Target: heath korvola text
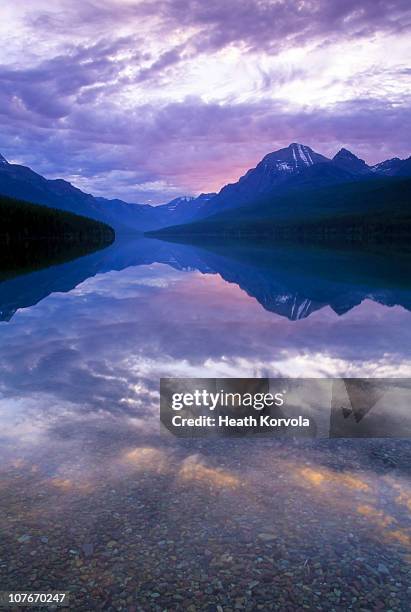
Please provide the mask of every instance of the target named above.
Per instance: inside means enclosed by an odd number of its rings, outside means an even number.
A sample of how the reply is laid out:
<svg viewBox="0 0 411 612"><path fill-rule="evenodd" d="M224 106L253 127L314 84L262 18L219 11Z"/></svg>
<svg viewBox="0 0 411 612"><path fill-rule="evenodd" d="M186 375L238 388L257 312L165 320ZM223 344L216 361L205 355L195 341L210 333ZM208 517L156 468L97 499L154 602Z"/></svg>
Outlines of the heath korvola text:
<svg viewBox="0 0 411 612"><path fill-rule="evenodd" d="M299 427L310 427L310 419L302 416L287 417L282 415L262 414L250 414L250 411L262 412L284 407L286 391L274 393L230 393L222 391L212 392L204 389L194 391L190 393L173 393L171 397L171 410L178 412L183 411L183 414L173 414L171 424L175 427L183 428L188 427L238 427L242 428L263 427ZM214 415L198 413L208 409Z"/></svg>

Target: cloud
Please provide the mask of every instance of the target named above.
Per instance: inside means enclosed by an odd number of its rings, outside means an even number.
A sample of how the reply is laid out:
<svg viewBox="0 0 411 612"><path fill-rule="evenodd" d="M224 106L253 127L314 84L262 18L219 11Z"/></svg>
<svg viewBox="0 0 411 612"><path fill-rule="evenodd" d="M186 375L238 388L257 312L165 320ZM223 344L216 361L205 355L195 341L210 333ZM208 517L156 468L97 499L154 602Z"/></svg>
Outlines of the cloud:
<svg viewBox="0 0 411 612"><path fill-rule="evenodd" d="M35 115L44 116L52 120L63 118L69 114L75 104L81 105L85 102L93 102L101 94L108 91L113 84L119 85L122 80L121 72L130 62L138 58L138 53L121 60L117 58L118 53L130 49L133 41L129 38L121 38L113 42L103 40L90 46L79 46L69 48L66 53L43 61L32 67L15 67L7 65L0 65L0 84L3 113L36 123Z"/></svg>
<svg viewBox="0 0 411 612"><path fill-rule="evenodd" d="M215 50L234 43L242 43L250 50L265 50L275 54L281 48L304 44L320 39L328 41L338 38L364 37L373 35L377 32L402 32L410 28L410 6L406 0L394 0L390 2L383 0L348 0L343 2L324 0L227 0L223 3L218 0L211 0L206 3L199 0L166 0L155 5L163 16L182 26L200 27L198 49ZM143 3L148 12L154 7L154 3Z"/></svg>
<svg viewBox="0 0 411 612"><path fill-rule="evenodd" d="M0 152L10 159L27 164L46 176L68 178L83 189L107 197L119 197L131 201L160 203L181 194L217 190L226 182L235 180L267 153L292 141L302 141L330 156L343 144L373 163L392 156L408 156L407 128L410 122L410 105L407 90L407 68L405 61L410 21L409 2L297 0L280 1L238 0L200 2L193 0L142 2L111 0L74 2L66 0L51 3L41 0L34 6L8 7L7 55L0 57ZM22 49L21 39L31 41ZM389 41L390 54L385 53Z"/></svg>
<svg viewBox="0 0 411 612"><path fill-rule="evenodd" d="M169 50L162 53L158 59L152 63L149 67L141 69L138 73L135 80L139 82L146 80L156 75L165 69L178 63L181 61L182 57L181 53L185 46L180 46Z"/></svg>
<svg viewBox="0 0 411 612"><path fill-rule="evenodd" d="M411 330L407 323L410 313L400 306L389 308L367 300L340 318L327 307L298 322L288 320L265 309L252 295L255 286L278 305L278 297L294 292L304 299L321 294L325 302L355 302L358 287L346 292L336 287L333 273L339 258L331 259L320 288L312 286L291 271L299 269L298 258L305 261L309 253L294 254L289 274L284 275L280 263L277 271L269 273L246 262L184 245L169 245L155 241L142 241L122 250L122 244L111 247L111 262L120 267L125 254L129 268L88 279L68 294L53 293L34 307L16 312L12 324L0 323L2 337L8 352L0 356L1 395L14 423L13 401L25 400L37 404L38 410L47 413L54 408L63 416L63 408L87 416L104 412L115 417L123 415L145 418L149 411L156 419L158 406L158 381L161 376L264 376L275 373L299 375L392 375L409 367L408 355ZM79 262L69 262L54 274L72 279ZM373 292L388 294L383 280L377 277L370 286ZM37 285L39 272L26 279L24 286ZM382 318L387 325L385 335L378 334ZM179 270L163 264L152 265L152 261L171 262ZM200 274L195 268L213 270L214 274ZM235 279L237 283L224 281L219 273ZM289 261L289 256L280 249L278 255ZM88 260L96 262L101 255L93 254ZM407 304L407 294L399 292L399 296ZM140 261L150 265L136 265ZM43 333L47 322L47 336Z"/></svg>
<svg viewBox="0 0 411 612"><path fill-rule="evenodd" d="M85 30L98 25L100 29L129 24L135 28L143 18L152 18L156 30L167 34L187 32L191 41L199 51L220 49L228 45L242 43L247 50L266 50L274 54L281 48L308 43L314 40L330 41L337 38L361 38L371 36L378 32L393 33L402 33L410 29L410 6L407 0L312 0L213 0L206 2L199 0L125 0L84 0L80 2L60 0L58 11L44 2L34 13L28 11L28 18L35 27L40 28L72 31L72 24Z"/></svg>
<svg viewBox="0 0 411 612"><path fill-rule="evenodd" d="M320 152L332 156L342 145L350 148L372 163L393 155L406 156L409 152L408 134L411 128L411 109L409 105L394 106L379 99L351 100L326 109L290 110L284 105L266 100L255 103L223 105L191 98L179 103L171 103L155 108L150 105L140 106L125 114L105 100L93 107L79 105L63 120L55 120L53 129L43 128L42 118L36 123L9 126L9 137L18 156L32 164L34 169L51 176L60 176L62 172L85 190L109 197L121 197L133 201L162 200L176 195L179 191L196 192L216 190L228 181L236 180L247 168L255 166L262 156L295 140L305 142ZM8 154L7 145L2 152ZM16 133L20 143L15 142Z"/></svg>

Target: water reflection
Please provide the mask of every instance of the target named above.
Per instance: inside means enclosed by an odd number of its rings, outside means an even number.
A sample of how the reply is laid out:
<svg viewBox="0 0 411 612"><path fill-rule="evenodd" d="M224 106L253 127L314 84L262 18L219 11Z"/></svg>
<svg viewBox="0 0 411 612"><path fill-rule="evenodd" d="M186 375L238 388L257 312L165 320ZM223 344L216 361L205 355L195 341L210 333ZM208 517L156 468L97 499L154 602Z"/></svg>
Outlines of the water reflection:
<svg viewBox="0 0 411 612"><path fill-rule="evenodd" d="M319 269L317 276L306 271L319 256L319 251L295 253L282 249L267 264L267 254L263 253L257 266L255 252L224 253L152 240L144 240L117 245L75 261L3 283L2 297L17 305L15 288L19 287L18 299L28 307L19 309L9 323L0 323L0 374L3 435L22 440L40 435L49 421L61 429L66 418L92 419L101 414L108 419L136 419L146 428L158 426L158 381L161 376L231 377L313 376L410 376L409 348L411 339L410 312L403 307L382 305L389 303L406 303L411 294L402 276L402 286L381 267L371 267L369 256L350 275L355 281L349 282L350 253L337 254ZM349 303L362 302L341 316L324 304ZM299 312L303 319L291 320L297 299L312 304ZM281 315L268 310L275 302ZM324 306L316 311L312 306L314 302ZM34 308L27 305L41 300Z"/></svg>
<svg viewBox="0 0 411 612"><path fill-rule="evenodd" d="M0 325L0 491L0 527L4 535L0 566L3 588L46 590L70 588L76 593L74 609L207 609L251 609L256 601L264 611L275 600L282 609L324 608L346 609L367 597L372 610L394 584L391 609L406 610L410 540L407 525L411 492L406 472L410 449L407 441L317 441L179 440L159 434L159 376L250 377L345 375L410 376L410 290L405 259L394 266L375 255L354 260L348 251L328 255L314 250L292 251L282 248L270 253L210 246L204 248L143 240L115 245L92 255L0 284L1 307L5 320Z"/></svg>
<svg viewBox="0 0 411 612"><path fill-rule="evenodd" d="M388 306L401 305L407 309L411 309L411 256L407 253L388 253L341 250L334 250L305 246L280 246L267 249L260 246L234 244L230 245L213 244L205 246L194 246L147 239L120 241L103 250L59 266L54 266L0 283L0 311L2 320L10 320L17 309L29 307L37 303L52 293L70 291L88 278L97 274L156 263L164 263L177 270L194 271L209 274L217 274L226 281L237 285L254 298L266 309L293 320L301 319L328 305L338 314L342 315L367 298Z"/></svg>

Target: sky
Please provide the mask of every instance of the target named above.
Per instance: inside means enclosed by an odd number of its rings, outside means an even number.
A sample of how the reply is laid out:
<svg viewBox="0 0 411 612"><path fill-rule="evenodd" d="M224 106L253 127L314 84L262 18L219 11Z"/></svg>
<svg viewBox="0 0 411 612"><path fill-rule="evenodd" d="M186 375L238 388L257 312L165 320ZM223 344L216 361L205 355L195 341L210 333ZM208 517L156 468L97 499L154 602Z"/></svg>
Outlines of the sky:
<svg viewBox="0 0 411 612"><path fill-rule="evenodd" d="M120 198L131 202L159 204L178 196L215 191L238 178L266 154L294 142L305 143L322 154L332 156L344 145L371 164L396 156L404 158L410 156L411 110L410 98L411 70L411 3L407 0L196 0L34 0L27 2L2 0L0 14L0 151L9 161L26 165L48 178L62 178L95 195Z"/></svg>

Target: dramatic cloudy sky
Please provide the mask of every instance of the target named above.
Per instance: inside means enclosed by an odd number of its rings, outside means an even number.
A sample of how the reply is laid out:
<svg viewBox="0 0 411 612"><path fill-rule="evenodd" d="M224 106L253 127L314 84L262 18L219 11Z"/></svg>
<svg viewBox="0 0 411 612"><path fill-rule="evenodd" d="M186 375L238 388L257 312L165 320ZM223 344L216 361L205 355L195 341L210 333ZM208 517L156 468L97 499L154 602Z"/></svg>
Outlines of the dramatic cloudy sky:
<svg viewBox="0 0 411 612"><path fill-rule="evenodd" d="M25 164L48 177L63 177L91 193L141 202L162 202L181 194L215 190L238 177L266 153L294 141L302 142L325 154L334 154L341 145L352 149L370 162L410 154L411 113L410 109L411 5L410 0L33 0L29 2L2 0L0 10L0 150L9 160Z"/></svg>

